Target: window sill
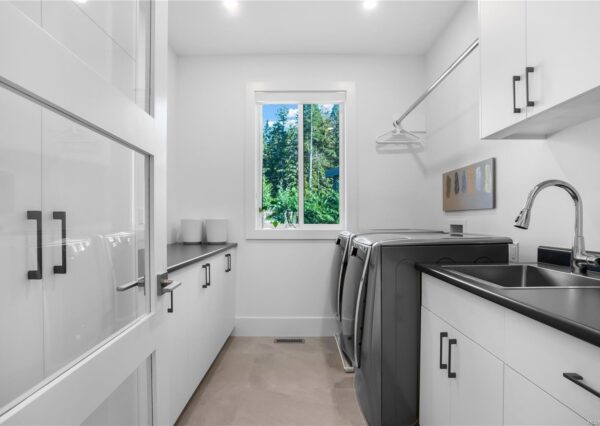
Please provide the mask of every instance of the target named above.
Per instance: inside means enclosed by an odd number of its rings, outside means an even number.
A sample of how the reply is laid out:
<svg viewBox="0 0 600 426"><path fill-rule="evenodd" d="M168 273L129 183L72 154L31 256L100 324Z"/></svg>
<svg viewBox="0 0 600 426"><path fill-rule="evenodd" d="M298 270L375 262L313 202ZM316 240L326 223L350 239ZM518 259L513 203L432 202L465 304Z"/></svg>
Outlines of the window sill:
<svg viewBox="0 0 600 426"><path fill-rule="evenodd" d="M337 228L319 229L262 229L246 230L246 240L328 240L335 239L343 228L341 227L335 227Z"/></svg>

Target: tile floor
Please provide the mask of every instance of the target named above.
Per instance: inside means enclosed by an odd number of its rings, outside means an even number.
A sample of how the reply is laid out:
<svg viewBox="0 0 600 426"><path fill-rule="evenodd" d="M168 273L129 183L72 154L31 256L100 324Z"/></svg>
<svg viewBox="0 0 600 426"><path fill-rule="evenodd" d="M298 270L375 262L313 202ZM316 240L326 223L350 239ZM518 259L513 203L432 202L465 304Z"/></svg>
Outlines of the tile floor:
<svg viewBox="0 0 600 426"><path fill-rule="evenodd" d="M275 344L272 338L231 337L178 420L177 425L244 426L282 426L295 425L318 426L366 425L356 399L353 387L353 376L342 371L334 338L307 338L304 344L283 343Z"/></svg>

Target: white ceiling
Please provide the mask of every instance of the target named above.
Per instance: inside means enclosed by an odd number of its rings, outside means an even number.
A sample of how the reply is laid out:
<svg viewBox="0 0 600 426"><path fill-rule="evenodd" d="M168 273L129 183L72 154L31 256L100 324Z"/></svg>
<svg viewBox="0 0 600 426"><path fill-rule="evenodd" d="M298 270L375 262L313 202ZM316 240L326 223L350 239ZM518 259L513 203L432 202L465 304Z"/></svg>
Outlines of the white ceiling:
<svg viewBox="0 0 600 426"><path fill-rule="evenodd" d="M462 1L430 1L424 0L402 1L379 1L375 9L365 10L361 1L318 1L304 0L240 1L237 10L233 13L226 9L222 1L192 0L170 0L169 5L169 43L179 55L239 55L262 54L386 54L419 55L425 53L455 13Z"/></svg>

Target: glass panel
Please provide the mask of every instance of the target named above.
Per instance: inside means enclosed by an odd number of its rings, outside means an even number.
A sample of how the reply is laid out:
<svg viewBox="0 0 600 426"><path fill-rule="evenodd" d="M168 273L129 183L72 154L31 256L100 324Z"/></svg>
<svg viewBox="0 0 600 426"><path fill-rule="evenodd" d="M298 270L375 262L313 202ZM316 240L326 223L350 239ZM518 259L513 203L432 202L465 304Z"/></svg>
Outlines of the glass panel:
<svg viewBox="0 0 600 426"><path fill-rule="evenodd" d="M84 62L143 109L150 112L150 54L152 7L152 0L42 0L13 0L12 3L76 55Z"/></svg>
<svg viewBox="0 0 600 426"><path fill-rule="evenodd" d="M340 216L340 191L339 187L340 171L340 104L304 104L303 109L303 139L304 161L304 224L338 224Z"/></svg>
<svg viewBox="0 0 600 426"><path fill-rule="evenodd" d="M277 228L281 226L295 226L298 222L298 104L264 104L262 108L262 224L263 228Z"/></svg>
<svg viewBox="0 0 600 426"><path fill-rule="evenodd" d="M128 148L52 112L44 110L42 117L43 154L42 169L44 214L48 217L44 255L48 270L44 280L45 353L45 371L47 375L60 369L134 320L149 309L149 299L144 287L134 286L128 289L121 288L144 274L139 261L145 241L145 176L144 157ZM54 212L66 212L66 257L63 258L61 221L52 219ZM56 272L53 267L66 264L66 272Z"/></svg>
<svg viewBox="0 0 600 426"><path fill-rule="evenodd" d="M103 426L109 425L116 426L148 425L152 424L151 360L152 359L148 358L81 424L88 426L94 425Z"/></svg>
<svg viewBox="0 0 600 426"><path fill-rule="evenodd" d="M43 287L41 279L28 279L28 271L38 270L36 220L28 220L27 211L41 212L41 107L0 86L0 268L3 274L0 287L0 414L6 410L9 403L44 378L43 349Z"/></svg>

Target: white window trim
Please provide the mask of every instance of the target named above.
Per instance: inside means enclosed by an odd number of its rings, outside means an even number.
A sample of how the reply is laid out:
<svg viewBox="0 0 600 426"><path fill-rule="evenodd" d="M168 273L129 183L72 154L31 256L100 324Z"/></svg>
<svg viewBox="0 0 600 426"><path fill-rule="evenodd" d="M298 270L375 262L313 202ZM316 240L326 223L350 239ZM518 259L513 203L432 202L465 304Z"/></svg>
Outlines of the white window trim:
<svg viewBox="0 0 600 426"><path fill-rule="evenodd" d="M245 145L245 228L246 239L332 239L343 229L353 229L357 222L356 211L356 147L354 142L355 132L355 84L351 82L309 82L305 84L278 82L280 83L267 83L254 82L248 83L246 96L247 110L246 124L247 130L247 139ZM340 152L340 176L341 189L340 205L342 214L340 224L332 225L305 225L301 228L269 229L260 228L258 224L258 209L262 194L262 147L260 119L261 108L257 108L257 95L261 92L278 92L283 93L298 92L298 95L289 103L300 103L302 93L319 92L345 92L344 114L340 114L341 120L340 126L342 134ZM299 156L299 175L303 169L301 164L303 156ZM303 206L299 206L299 217L302 211ZM299 114L299 129L301 125L301 114ZM303 183L300 178L299 192Z"/></svg>

